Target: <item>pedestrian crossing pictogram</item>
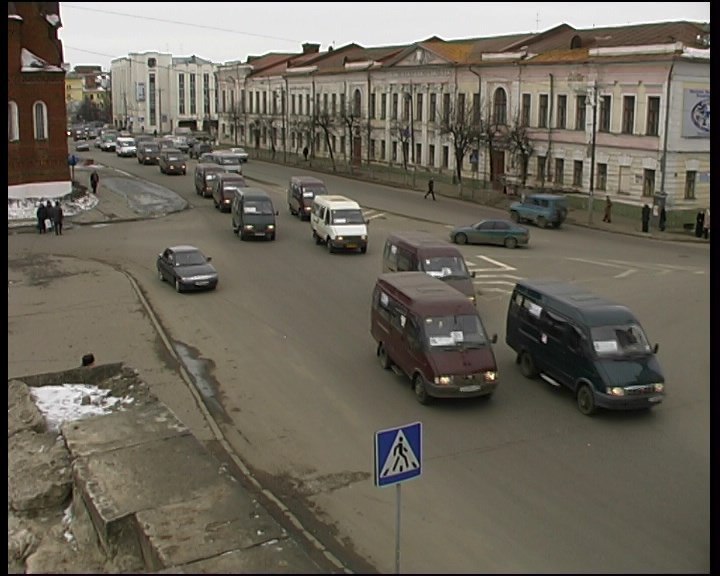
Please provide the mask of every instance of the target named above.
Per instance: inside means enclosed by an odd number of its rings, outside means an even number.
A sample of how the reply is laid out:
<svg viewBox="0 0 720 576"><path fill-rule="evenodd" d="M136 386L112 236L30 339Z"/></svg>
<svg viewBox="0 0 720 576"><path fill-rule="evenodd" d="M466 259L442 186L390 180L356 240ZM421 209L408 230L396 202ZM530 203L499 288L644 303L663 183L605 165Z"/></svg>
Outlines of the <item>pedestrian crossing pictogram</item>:
<svg viewBox="0 0 720 576"><path fill-rule="evenodd" d="M417 422L403 427L376 432L375 453L375 482L379 487L399 482L419 476L421 472L421 424Z"/></svg>

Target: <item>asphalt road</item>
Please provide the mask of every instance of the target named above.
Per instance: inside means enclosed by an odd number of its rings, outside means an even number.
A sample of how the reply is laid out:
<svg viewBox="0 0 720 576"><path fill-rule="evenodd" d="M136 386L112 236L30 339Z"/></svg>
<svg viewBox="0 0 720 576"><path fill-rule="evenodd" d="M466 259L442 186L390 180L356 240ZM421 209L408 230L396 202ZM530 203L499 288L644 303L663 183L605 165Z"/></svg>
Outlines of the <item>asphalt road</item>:
<svg viewBox="0 0 720 576"><path fill-rule="evenodd" d="M106 162L173 189L189 203L189 209L151 220L80 229L49 248L54 254L101 260L128 272L137 282L182 356L195 365L197 384L219 409L218 422L229 442L257 476L295 512L302 522L354 571L395 572L397 489L373 486L373 444L376 431L418 421L423 423L422 475L401 485L401 571L409 573L545 572L558 573L692 573L710 570L710 441L709 250L707 245L654 241L572 226L554 230L532 229L529 249L462 246L468 264L477 271L478 305L489 332L499 334L496 349L501 384L493 399L418 405L405 379L380 368L369 332L370 292L381 267L382 242L391 230L421 229L446 238L449 225L469 222L502 212L445 198L430 202L419 193L323 175L330 190L359 200L371 222L368 254L330 254L312 241L309 224L288 215L283 189L295 169L252 161L244 167L247 179L269 191L280 212L276 242L241 242L232 232L229 218L193 192L191 160L187 177L162 176L157 169L114 157ZM504 319L513 279L550 276L581 283L596 292L629 305L639 317L653 343L658 342L668 390L666 402L649 412L581 415L569 393L522 377L504 340ZM195 243L212 257L221 274L220 287L213 293L179 294L156 278L155 256L166 244ZM37 246L35 235L20 235L9 244L9 255L31 253Z"/></svg>

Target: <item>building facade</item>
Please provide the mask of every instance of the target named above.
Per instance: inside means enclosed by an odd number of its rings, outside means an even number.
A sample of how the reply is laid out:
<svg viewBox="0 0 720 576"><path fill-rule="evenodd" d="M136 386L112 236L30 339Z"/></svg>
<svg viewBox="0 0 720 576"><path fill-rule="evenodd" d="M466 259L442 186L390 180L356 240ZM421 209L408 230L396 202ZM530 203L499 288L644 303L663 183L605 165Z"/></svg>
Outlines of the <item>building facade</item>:
<svg viewBox="0 0 720 576"><path fill-rule="evenodd" d="M70 193L72 187L66 133L65 76L62 46L57 33L61 25L58 2L8 2L8 198L20 199L31 198L58 198Z"/></svg>

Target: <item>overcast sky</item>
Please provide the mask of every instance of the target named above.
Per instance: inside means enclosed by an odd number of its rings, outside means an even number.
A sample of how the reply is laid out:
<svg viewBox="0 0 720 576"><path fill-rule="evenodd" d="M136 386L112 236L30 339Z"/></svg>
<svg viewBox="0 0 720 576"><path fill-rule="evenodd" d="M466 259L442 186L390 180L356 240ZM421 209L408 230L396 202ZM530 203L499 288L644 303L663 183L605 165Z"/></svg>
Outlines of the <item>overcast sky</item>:
<svg viewBox="0 0 720 576"><path fill-rule="evenodd" d="M160 51L177 57L194 55L217 63L238 60L271 52L300 52L303 42L319 43L324 51L330 46L337 48L353 43L368 47L404 45L436 36L446 40L542 31L563 23L579 28L586 28L665 21L710 21L710 2L551 2L545 3L423 2L419 3L353 2L318 3L314 2L98 2L72 3L60 2L61 30L65 61L73 67L80 65L98 65L109 72L111 59L127 56L131 52Z"/></svg>

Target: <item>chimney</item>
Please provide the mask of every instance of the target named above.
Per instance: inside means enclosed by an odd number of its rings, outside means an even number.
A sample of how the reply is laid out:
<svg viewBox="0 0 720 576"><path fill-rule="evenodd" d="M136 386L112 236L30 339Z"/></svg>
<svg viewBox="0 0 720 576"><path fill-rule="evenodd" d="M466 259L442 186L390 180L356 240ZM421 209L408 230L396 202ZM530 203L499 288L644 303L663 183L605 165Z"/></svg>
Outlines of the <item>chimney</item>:
<svg viewBox="0 0 720 576"><path fill-rule="evenodd" d="M303 45L302 43L303 54L310 54L319 53L320 45L321 44L308 43L304 43Z"/></svg>

